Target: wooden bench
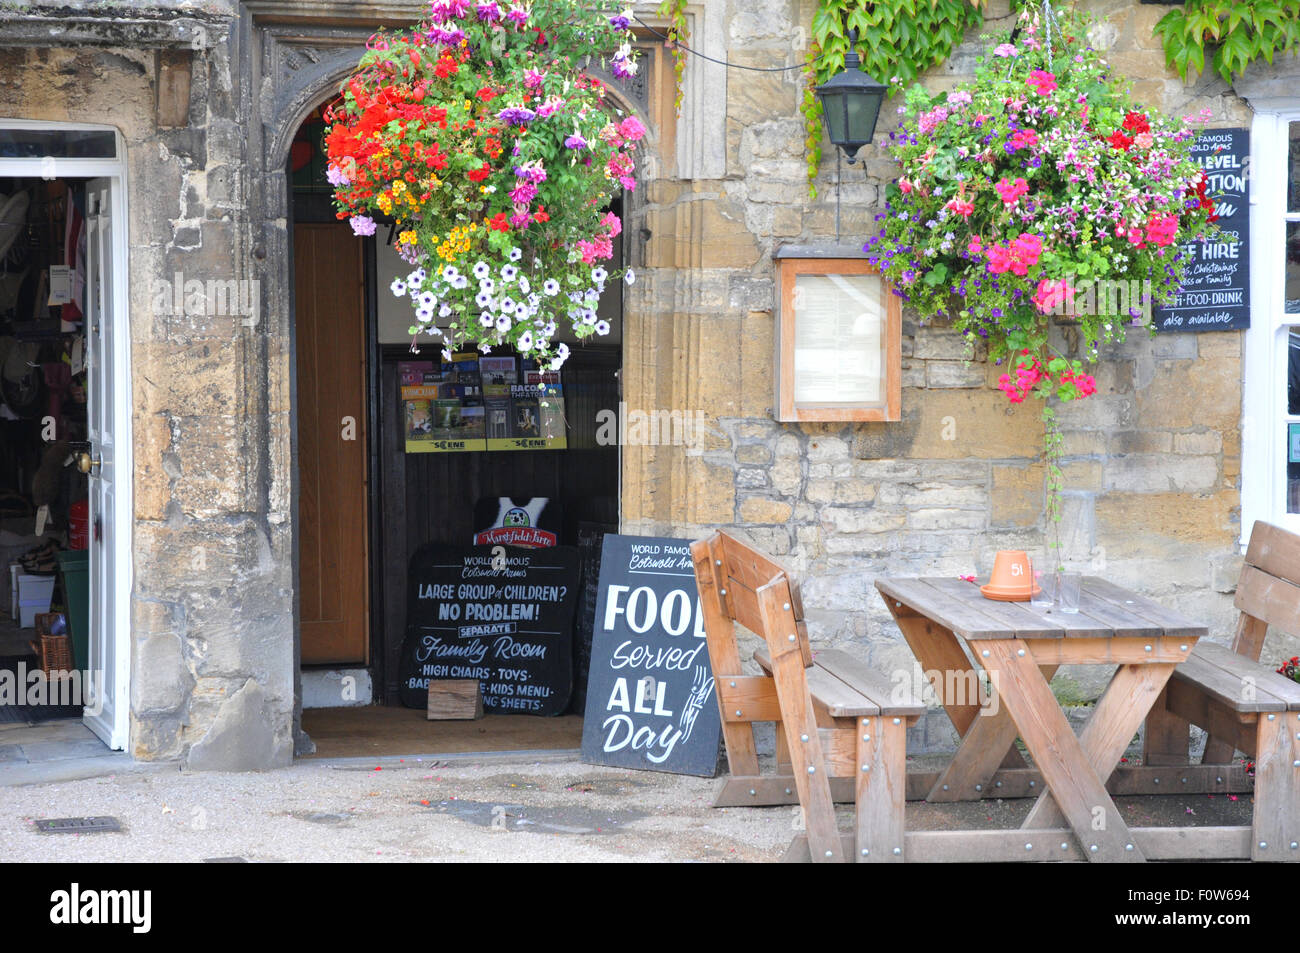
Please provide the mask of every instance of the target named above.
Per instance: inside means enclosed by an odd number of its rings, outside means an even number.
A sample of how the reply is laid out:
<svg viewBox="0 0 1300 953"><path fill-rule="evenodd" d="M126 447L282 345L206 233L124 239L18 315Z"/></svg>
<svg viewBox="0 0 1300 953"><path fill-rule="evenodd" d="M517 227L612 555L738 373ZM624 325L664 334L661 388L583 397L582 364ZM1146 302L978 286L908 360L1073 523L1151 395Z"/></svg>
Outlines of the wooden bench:
<svg viewBox="0 0 1300 953"><path fill-rule="evenodd" d="M802 810L806 835L797 835L785 858L843 862L849 849L854 860L870 862L904 861L904 803L906 791L906 730L926 709L910 692L902 692L845 652L829 650L811 654L798 586L782 568L759 551L724 533L717 532L691 547L731 775L714 806L791 804L793 788ZM753 725L769 721L776 725L776 773L760 775ZM832 778L840 790L850 783L856 808L855 832L847 839L838 833L832 794ZM762 638L765 646L753 655L765 675L745 675L734 630L736 622Z"/></svg>
<svg viewBox="0 0 1300 953"><path fill-rule="evenodd" d="M1196 724L1208 733L1202 765L1231 765L1238 750L1254 761L1255 769L1251 859L1300 862L1300 685L1257 662L1270 624L1292 633L1300 633L1300 537L1263 521L1254 523L1234 603L1240 613L1232 648L1201 642L1186 661L1179 665L1146 722L1144 763L1150 765L1186 764L1189 760L1189 725Z"/></svg>

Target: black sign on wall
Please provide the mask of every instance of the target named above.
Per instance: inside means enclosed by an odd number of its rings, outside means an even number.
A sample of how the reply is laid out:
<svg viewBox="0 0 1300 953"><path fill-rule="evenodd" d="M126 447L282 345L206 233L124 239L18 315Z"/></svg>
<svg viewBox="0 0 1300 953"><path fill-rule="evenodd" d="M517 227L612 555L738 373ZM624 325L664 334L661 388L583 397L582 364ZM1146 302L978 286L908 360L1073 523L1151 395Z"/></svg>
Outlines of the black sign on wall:
<svg viewBox="0 0 1300 953"><path fill-rule="evenodd" d="M1207 193L1215 201L1221 233L1218 239L1207 242L1194 242L1182 247L1186 260L1182 291L1166 305L1154 307L1152 317L1156 330L1193 332L1233 330L1249 327L1249 210L1248 179L1250 148L1248 128L1204 129L1191 150L1207 176Z"/></svg>
<svg viewBox="0 0 1300 953"><path fill-rule="evenodd" d="M589 763L711 777L716 774L719 751L720 723L697 586L687 540L606 535L603 542L581 758Z"/></svg>
<svg viewBox="0 0 1300 953"><path fill-rule="evenodd" d="M466 547L427 543L414 553L409 566L407 624L400 665L400 694L404 706L426 709L428 680L475 678L480 680L485 713L557 715L566 709L572 689L572 634L578 594L578 552L573 546L538 549L503 546Z"/></svg>

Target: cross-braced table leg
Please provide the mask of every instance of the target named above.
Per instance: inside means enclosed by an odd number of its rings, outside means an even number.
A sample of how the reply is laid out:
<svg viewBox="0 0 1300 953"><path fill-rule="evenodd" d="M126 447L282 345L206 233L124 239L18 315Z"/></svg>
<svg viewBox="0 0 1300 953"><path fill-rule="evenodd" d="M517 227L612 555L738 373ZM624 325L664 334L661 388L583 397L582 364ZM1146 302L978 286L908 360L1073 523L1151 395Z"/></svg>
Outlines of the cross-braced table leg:
<svg viewBox="0 0 1300 953"><path fill-rule="evenodd" d="M1003 707L1008 710L1056 805L1083 847L1085 856L1091 861L1130 862L1146 860L1119 813L1081 740L1076 737L1025 641L1014 639L980 641L977 655L994 680ZM1121 720L1116 716L1094 730L1098 740L1093 743L1100 754L1108 745ZM1132 730L1149 708L1149 702L1140 712ZM1103 769L1109 773L1114 762Z"/></svg>
<svg viewBox="0 0 1300 953"><path fill-rule="evenodd" d="M935 691L949 718L963 739L959 753L967 751L952 778L940 777L927 797L928 801L950 801L978 799L984 792L974 790L975 783L985 787L998 768L1024 768L1027 764L1014 746L1016 734L1008 719L998 716L995 724L981 724L994 716L983 716L978 699L956 698L945 683L947 673L964 675L972 671L970 662L959 641L952 631L893 598L885 596L886 604ZM979 763L968 769L964 758L972 758L979 752ZM975 743L968 746L967 737L976 730ZM991 758L991 765L983 762Z"/></svg>
<svg viewBox="0 0 1300 953"><path fill-rule="evenodd" d="M1085 725L1080 737L1080 743L1093 769L1104 781L1117 764L1134 737L1151 707L1159 697L1175 667L1173 663L1121 664ZM1042 794L1022 826L1028 828L1058 827L1065 819L1049 791Z"/></svg>

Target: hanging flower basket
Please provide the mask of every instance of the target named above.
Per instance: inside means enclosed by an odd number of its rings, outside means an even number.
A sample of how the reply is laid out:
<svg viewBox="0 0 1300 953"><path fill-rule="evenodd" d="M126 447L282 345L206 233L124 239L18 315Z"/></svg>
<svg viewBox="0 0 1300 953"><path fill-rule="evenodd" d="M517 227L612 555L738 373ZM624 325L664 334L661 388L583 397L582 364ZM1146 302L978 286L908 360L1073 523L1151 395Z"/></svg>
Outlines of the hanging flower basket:
<svg viewBox="0 0 1300 953"><path fill-rule="evenodd" d="M1088 362L1097 361L1101 343L1117 341L1178 290L1186 260L1181 247L1218 231L1204 175L1191 155L1196 117L1173 121L1135 103L1101 55L1088 45L1086 22L1044 6L1022 12L1010 37L994 44L978 62L973 82L933 95L917 84L907 91L899 129L890 135L889 151L901 164L901 176L888 187L881 232L864 246L891 286L926 319L947 317L972 345L983 341L991 360L1007 367L998 384L1013 403L1034 396L1044 400L1050 519L1059 520L1059 434L1049 398L1067 401L1091 396L1097 385L1080 360L1056 351L1048 339L1056 315L1077 322Z"/></svg>
<svg viewBox="0 0 1300 953"><path fill-rule="evenodd" d="M630 46L630 18L604 2L577 4L562 0L507 3L435 0L428 19L407 32L376 35L337 100L326 109L328 172L338 211L358 235L375 234L377 216L394 221L397 250L412 270L392 278L391 293L412 303L412 349L422 333L440 341L447 353L467 345L487 352L493 345L512 344L522 355L561 366L569 348L552 340L561 326L570 326L578 339L609 333L595 308L607 281L633 278L605 270L623 223L608 205L621 190L635 188L633 150L647 130L634 116L622 116L607 98L603 84L583 71L593 57L604 57L617 77L633 75L637 65Z"/></svg>

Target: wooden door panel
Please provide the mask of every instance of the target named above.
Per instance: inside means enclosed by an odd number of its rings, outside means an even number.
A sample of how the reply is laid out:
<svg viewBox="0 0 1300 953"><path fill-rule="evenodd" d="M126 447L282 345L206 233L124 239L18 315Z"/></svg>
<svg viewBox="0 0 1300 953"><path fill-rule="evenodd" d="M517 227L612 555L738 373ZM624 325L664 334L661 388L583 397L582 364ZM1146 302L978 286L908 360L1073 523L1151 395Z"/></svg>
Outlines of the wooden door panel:
<svg viewBox="0 0 1300 953"><path fill-rule="evenodd" d="M368 660L368 583L366 458L364 276L361 244L344 224L296 224L294 233L299 501L298 519L301 659L304 664L366 664Z"/></svg>

